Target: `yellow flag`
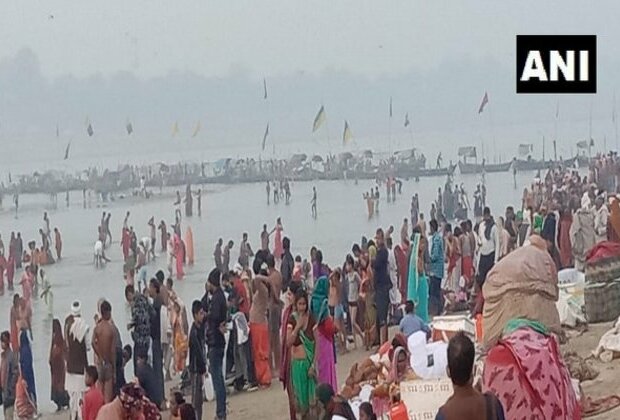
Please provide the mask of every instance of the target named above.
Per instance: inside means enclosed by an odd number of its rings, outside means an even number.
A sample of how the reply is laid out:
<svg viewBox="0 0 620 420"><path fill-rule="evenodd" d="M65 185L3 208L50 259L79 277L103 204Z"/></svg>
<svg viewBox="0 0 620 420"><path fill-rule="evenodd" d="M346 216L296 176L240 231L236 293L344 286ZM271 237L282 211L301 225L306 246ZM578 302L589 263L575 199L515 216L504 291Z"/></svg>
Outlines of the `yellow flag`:
<svg viewBox="0 0 620 420"><path fill-rule="evenodd" d="M353 137L352 132L347 121L345 120L343 135L343 145L345 145L349 143L352 139Z"/></svg>
<svg viewBox="0 0 620 420"><path fill-rule="evenodd" d="M192 134L192 138L196 137L199 132L201 129L201 123L202 122L198 121L196 126Z"/></svg>
<svg viewBox="0 0 620 420"><path fill-rule="evenodd" d="M179 130L178 121L174 123L172 130L172 136L174 137L178 134Z"/></svg>
<svg viewBox="0 0 620 420"><path fill-rule="evenodd" d="M314 132L318 130L325 120L325 113L324 106L321 106L321 107L316 116L313 123L313 129L312 131Z"/></svg>

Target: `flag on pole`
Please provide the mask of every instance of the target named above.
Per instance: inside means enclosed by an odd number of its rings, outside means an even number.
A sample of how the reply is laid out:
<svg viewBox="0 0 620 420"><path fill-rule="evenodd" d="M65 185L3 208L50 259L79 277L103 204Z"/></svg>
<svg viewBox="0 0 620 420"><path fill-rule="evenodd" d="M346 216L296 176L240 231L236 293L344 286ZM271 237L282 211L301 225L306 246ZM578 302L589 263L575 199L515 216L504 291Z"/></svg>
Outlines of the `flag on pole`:
<svg viewBox="0 0 620 420"><path fill-rule="evenodd" d="M178 121L174 123L172 130L172 136L174 137L178 134L179 130Z"/></svg>
<svg viewBox="0 0 620 420"><path fill-rule="evenodd" d="M67 160L69 157L69 153L71 144L71 140L67 145L65 150L64 159L62 160Z"/></svg>
<svg viewBox="0 0 620 420"><path fill-rule="evenodd" d="M533 145L531 144L520 144L518 147L518 154L521 156L526 156L530 154L533 150Z"/></svg>
<svg viewBox="0 0 620 420"><path fill-rule="evenodd" d="M410 125L410 121L408 115L408 114L407 112L405 116L404 127L408 127Z"/></svg>
<svg viewBox="0 0 620 420"><path fill-rule="evenodd" d="M484 95L484 96L480 105L478 112L479 114L483 112L484 108L487 104L489 101L488 97L488 93L486 91Z"/></svg>
<svg viewBox="0 0 620 420"><path fill-rule="evenodd" d="M315 132L318 130L325 120L326 117L325 114L324 106L322 105L315 118L313 123L313 127L312 131Z"/></svg>
<svg viewBox="0 0 620 420"><path fill-rule="evenodd" d="M585 140L583 140L576 143L577 148L582 149L584 149L588 148L589 142Z"/></svg>
<svg viewBox="0 0 620 420"><path fill-rule="evenodd" d="M94 130L92 125L89 121L87 128L87 133L91 138L94 134Z"/></svg>
<svg viewBox="0 0 620 420"><path fill-rule="evenodd" d="M128 120L126 124L126 130L128 135L131 135L133 132L133 128L132 123Z"/></svg>
<svg viewBox="0 0 620 420"><path fill-rule="evenodd" d="M392 97L390 97L389 110L389 115L391 119L393 115L392 104Z"/></svg>
<svg viewBox="0 0 620 420"><path fill-rule="evenodd" d="M263 81L264 93L264 99L266 100L268 96L267 93L266 80L264 77Z"/></svg>
<svg viewBox="0 0 620 420"><path fill-rule="evenodd" d="M344 145L348 144L353 137L352 132L347 121L345 120L344 124L343 139L343 145Z"/></svg>
<svg viewBox="0 0 620 420"><path fill-rule="evenodd" d="M194 130L191 137L194 138L195 138L201 129L201 123L202 122L198 121Z"/></svg>
<svg viewBox="0 0 620 420"><path fill-rule="evenodd" d="M264 133L264 134L262 142L262 148L263 152L265 150L266 142L269 132L269 124L268 122ZM274 146L275 148L275 145Z"/></svg>

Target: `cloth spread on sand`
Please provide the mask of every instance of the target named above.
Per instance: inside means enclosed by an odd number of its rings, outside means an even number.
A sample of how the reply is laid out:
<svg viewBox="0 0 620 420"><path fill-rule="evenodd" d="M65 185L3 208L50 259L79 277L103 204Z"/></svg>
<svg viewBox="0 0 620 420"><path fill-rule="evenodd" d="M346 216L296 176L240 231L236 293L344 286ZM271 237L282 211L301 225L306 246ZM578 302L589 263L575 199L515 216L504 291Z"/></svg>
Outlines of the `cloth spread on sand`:
<svg viewBox="0 0 620 420"><path fill-rule="evenodd" d="M577 420L581 419L581 410L574 390L572 386L570 375L559 352L559 346L554 336L546 336L527 328L521 328L502 338L497 345L490 349L484 367L482 388L484 392L491 392L498 397L504 408L506 419L514 419L531 418Z"/></svg>
<svg viewBox="0 0 620 420"><path fill-rule="evenodd" d="M531 243L512 252L501 260L491 269L483 286L484 306L483 320L484 330L484 337L483 344L487 349L495 345L508 321L514 318L523 318L542 323L553 333L561 333L561 326L556 304L559 294L557 273L554 261L547 251L545 242L539 235L533 235L530 239Z"/></svg>

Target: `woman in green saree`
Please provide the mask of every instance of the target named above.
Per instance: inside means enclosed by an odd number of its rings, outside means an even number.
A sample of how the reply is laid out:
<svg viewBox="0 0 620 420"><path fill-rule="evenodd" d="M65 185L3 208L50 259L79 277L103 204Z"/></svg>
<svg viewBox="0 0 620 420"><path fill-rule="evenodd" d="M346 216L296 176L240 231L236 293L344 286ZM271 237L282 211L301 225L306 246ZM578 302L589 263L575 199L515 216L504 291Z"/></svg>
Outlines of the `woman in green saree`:
<svg viewBox="0 0 620 420"><path fill-rule="evenodd" d="M304 418L310 417L314 402L316 383L315 356L315 321L309 310L308 297L305 291L300 289L295 295L294 309L287 322L287 345L291 350L290 374L292 387L295 398L295 407L297 414Z"/></svg>
<svg viewBox="0 0 620 420"><path fill-rule="evenodd" d="M409 267L407 291L407 300L414 301L416 315L422 319L426 324L429 320L428 311L428 299L429 293L428 284L428 280L425 273L425 254L427 247L426 239L422 236L418 225L413 230Z"/></svg>

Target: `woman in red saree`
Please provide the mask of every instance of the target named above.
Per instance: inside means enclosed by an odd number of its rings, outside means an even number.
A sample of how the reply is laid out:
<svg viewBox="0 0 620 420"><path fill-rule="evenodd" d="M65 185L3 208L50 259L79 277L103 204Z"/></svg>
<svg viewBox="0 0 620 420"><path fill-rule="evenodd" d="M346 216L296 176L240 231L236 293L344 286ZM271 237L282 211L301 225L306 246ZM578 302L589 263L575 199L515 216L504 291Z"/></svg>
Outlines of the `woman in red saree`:
<svg viewBox="0 0 620 420"><path fill-rule="evenodd" d="M396 259L399 289L404 303L405 299L406 300L408 284L409 261L408 260L409 251L410 247L409 242L406 238L402 243L395 246L394 251L395 260Z"/></svg>
<svg viewBox="0 0 620 420"><path fill-rule="evenodd" d="M54 319L52 326L52 342L50 351L49 360L51 375L51 400L57 405L57 411L69 406L69 396L65 388L66 360L67 351L65 341L63 338L59 319Z"/></svg>

